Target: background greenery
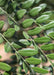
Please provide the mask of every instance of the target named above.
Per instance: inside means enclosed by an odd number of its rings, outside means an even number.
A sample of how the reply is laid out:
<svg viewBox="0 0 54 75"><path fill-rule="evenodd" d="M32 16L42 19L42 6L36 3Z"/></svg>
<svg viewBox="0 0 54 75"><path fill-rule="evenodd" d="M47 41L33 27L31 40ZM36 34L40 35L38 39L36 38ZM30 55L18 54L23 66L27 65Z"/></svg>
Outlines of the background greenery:
<svg viewBox="0 0 54 75"><path fill-rule="evenodd" d="M5 71L4 72L3 75L28 75L26 74L31 75L45 75L49 73L51 74L49 75L54 75L54 63L50 60L54 60L54 0L44 0L46 1L40 0L25 0L27 1L23 0L0 0L0 17L2 17L4 18L0 20L0 44L3 43L4 43L4 48L6 53L9 53L10 52L15 54L10 57L12 60L11 62L10 60L2 61L0 63L0 69ZM46 63L48 62L52 63L48 66L42 64ZM0 56L0 59L2 59L2 56Z"/></svg>

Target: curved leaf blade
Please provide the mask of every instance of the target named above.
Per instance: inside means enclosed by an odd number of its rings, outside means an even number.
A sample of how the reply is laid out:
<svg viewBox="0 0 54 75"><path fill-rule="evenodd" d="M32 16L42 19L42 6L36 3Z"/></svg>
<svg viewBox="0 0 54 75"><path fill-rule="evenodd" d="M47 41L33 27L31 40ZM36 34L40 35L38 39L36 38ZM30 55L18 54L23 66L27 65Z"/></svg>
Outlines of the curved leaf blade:
<svg viewBox="0 0 54 75"><path fill-rule="evenodd" d="M10 71L11 70L11 66L8 65L8 64L1 62L0 63L0 69L6 71Z"/></svg>
<svg viewBox="0 0 54 75"><path fill-rule="evenodd" d="M18 53L23 56L32 56L37 54L39 52L37 50L31 49L21 49L23 50L19 50Z"/></svg>
<svg viewBox="0 0 54 75"><path fill-rule="evenodd" d="M35 64L33 65L37 64L40 64L41 62L41 60L37 58L31 57L26 59L25 60L30 64Z"/></svg>
<svg viewBox="0 0 54 75"><path fill-rule="evenodd" d="M43 50L47 50L45 51L49 50L53 50L54 48L54 44L50 43L51 44L42 45L41 48Z"/></svg>
<svg viewBox="0 0 54 75"><path fill-rule="evenodd" d="M50 53L52 54L47 54L47 57L53 60L54 58L54 53Z"/></svg>
<svg viewBox="0 0 54 75"><path fill-rule="evenodd" d="M48 71L42 68L36 67L32 67L32 69L38 73L43 74L49 73L48 72Z"/></svg>

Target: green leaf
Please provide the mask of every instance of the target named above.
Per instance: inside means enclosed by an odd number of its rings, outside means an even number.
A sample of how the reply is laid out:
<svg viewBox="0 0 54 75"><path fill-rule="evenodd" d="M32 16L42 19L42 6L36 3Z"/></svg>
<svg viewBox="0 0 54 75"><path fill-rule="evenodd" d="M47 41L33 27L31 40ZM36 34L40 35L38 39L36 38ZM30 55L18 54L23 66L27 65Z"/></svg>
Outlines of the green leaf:
<svg viewBox="0 0 54 75"><path fill-rule="evenodd" d="M46 15L50 15L49 21L50 20L54 20L54 11L47 11L41 14Z"/></svg>
<svg viewBox="0 0 54 75"><path fill-rule="evenodd" d="M4 21L0 21L0 28L1 30L4 25Z"/></svg>
<svg viewBox="0 0 54 75"><path fill-rule="evenodd" d="M35 3L38 3L42 0L35 0Z"/></svg>
<svg viewBox="0 0 54 75"><path fill-rule="evenodd" d="M4 42L3 38L0 36L0 44Z"/></svg>
<svg viewBox="0 0 54 75"><path fill-rule="evenodd" d="M36 67L32 67L32 69L38 73L43 74L49 73L48 72L48 71L42 68Z"/></svg>
<svg viewBox="0 0 54 75"><path fill-rule="evenodd" d="M42 8L43 11L46 7L48 5L45 3L43 3L38 6Z"/></svg>
<svg viewBox="0 0 54 75"><path fill-rule="evenodd" d="M13 9L15 10L18 4L16 1L13 1L12 4Z"/></svg>
<svg viewBox="0 0 54 75"><path fill-rule="evenodd" d="M31 30L28 30L28 34L30 35L34 35L39 34L42 30L42 28L38 27L35 28Z"/></svg>
<svg viewBox="0 0 54 75"><path fill-rule="evenodd" d="M37 16L35 15L39 14L40 10L41 12L41 7L35 7L31 9L30 12L31 17L32 16Z"/></svg>
<svg viewBox="0 0 54 75"><path fill-rule="evenodd" d="M23 64L23 68L26 74L28 71L28 69L26 65L25 64L24 62Z"/></svg>
<svg viewBox="0 0 54 75"><path fill-rule="evenodd" d="M27 33L23 31L23 34L26 39L29 39L30 38L28 34Z"/></svg>
<svg viewBox="0 0 54 75"><path fill-rule="evenodd" d="M36 19L37 24L38 23L42 23L48 20L50 17L49 15L42 15Z"/></svg>
<svg viewBox="0 0 54 75"><path fill-rule="evenodd" d="M10 44L15 48L17 49L22 48L21 46L13 42Z"/></svg>
<svg viewBox="0 0 54 75"><path fill-rule="evenodd" d="M19 42L27 46L30 46L31 44L28 40L24 39L20 39L22 40L19 40Z"/></svg>
<svg viewBox="0 0 54 75"><path fill-rule="evenodd" d="M10 75L6 72L5 71L3 75Z"/></svg>
<svg viewBox="0 0 54 75"><path fill-rule="evenodd" d="M43 26L44 30L48 30L49 29L54 28L54 21L51 21L51 22Z"/></svg>
<svg viewBox="0 0 54 75"><path fill-rule="evenodd" d="M2 58L1 54L0 56L0 60Z"/></svg>
<svg viewBox="0 0 54 75"><path fill-rule="evenodd" d="M26 11L25 9L22 9L17 11L17 15L18 19L20 19L25 15Z"/></svg>
<svg viewBox="0 0 54 75"><path fill-rule="evenodd" d="M48 51L46 50L53 50L54 48L54 44L50 43L50 44L43 45L42 44L41 49Z"/></svg>
<svg viewBox="0 0 54 75"><path fill-rule="evenodd" d="M44 37L39 37L34 39L35 42L38 43L46 43L51 41L52 40L48 37L42 36Z"/></svg>
<svg viewBox="0 0 54 75"><path fill-rule="evenodd" d="M6 38L10 38L14 35L15 31L15 29L14 28L10 28L5 32L3 34Z"/></svg>
<svg viewBox="0 0 54 75"><path fill-rule="evenodd" d="M13 25L14 22L9 18L8 19L8 23L11 25Z"/></svg>
<svg viewBox="0 0 54 75"><path fill-rule="evenodd" d="M41 60L37 58L31 57L26 59L25 60L30 64L35 64L33 65L37 64L40 64L41 62Z"/></svg>
<svg viewBox="0 0 54 75"><path fill-rule="evenodd" d="M21 54L19 55L26 56L32 56L37 54L39 52L37 50L31 49L23 49L21 50L20 50L17 52Z"/></svg>
<svg viewBox="0 0 54 75"><path fill-rule="evenodd" d="M52 14L50 16L50 20L54 20L54 11L51 11Z"/></svg>
<svg viewBox="0 0 54 75"><path fill-rule="evenodd" d="M10 71L11 70L11 66L8 65L8 64L1 62L0 63L0 69L6 71Z"/></svg>
<svg viewBox="0 0 54 75"><path fill-rule="evenodd" d="M11 51L11 48L9 44L7 42L4 46L5 52L7 52L7 53Z"/></svg>
<svg viewBox="0 0 54 75"><path fill-rule="evenodd" d="M47 54L47 57L53 60L54 60L54 53L50 53L52 54Z"/></svg>
<svg viewBox="0 0 54 75"><path fill-rule="evenodd" d="M20 29L20 27L16 25L14 25L15 31L19 31Z"/></svg>
<svg viewBox="0 0 54 75"><path fill-rule="evenodd" d="M18 68L17 66L18 69L19 74L20 73L22 69L20 66Z"/></svg>
<svg viewBox="0 0 54 75"><path fill-rule="evenodd" d="M54 38L54 32L51 33L50 32L48 36L52 38L53 40Z"/></svg>
<svg viewBox="0 0 54 75"><path fill-rule="evenodd" d="M4 13L0 8L0 15L3 15Z"/></svg>
<svg viewBox="0 0 54 75"><path fill-rule="evenodd" d="M35 0L28 0L24 2L23 1L22 8L26 8L26 9L30 8L33 4Z"/></svg>
<svg viewBox="0 0 54 75"><path fill-rule="evenodd" d="M24 28L30 27L33 23L34 21L34 19L27 19L23 21L22 24Z"/></svg>
<svg viewBox="0 0 54 75"><path fill-rule="evenodd" d="M36 43L33 44L35 50L39 51L38 50L38 45L37 47Z"/></svg>
<svg viewBox="0 0 54 75"><path fill-rule="evenodd" d="M47 12L43 12L42 15L52 15L52 11L45 11Z"/></svg>
<svg viewBox="0 0 54 75"><path fill-rule="evenodd" d="M0 7L4 6L4 5L6 1L7 0L2 1L4 0L0 0Z"/></svg>

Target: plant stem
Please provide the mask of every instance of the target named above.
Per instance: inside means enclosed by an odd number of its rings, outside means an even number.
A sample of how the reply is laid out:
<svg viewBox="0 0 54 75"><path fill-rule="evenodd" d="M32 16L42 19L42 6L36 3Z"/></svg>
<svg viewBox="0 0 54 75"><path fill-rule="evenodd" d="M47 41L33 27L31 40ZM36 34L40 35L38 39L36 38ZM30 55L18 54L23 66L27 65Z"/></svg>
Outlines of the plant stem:
<svg viewBox="0 0 54 75"><path fill-rule="evenodd" d="M24 59L18 52L17 50L16 52L16 50L12 45L3 35L3 34L0 33L0 34L7 43L8 41L8 44L12 47L15 52L16 55L17 53L20 57L28 67L33 75L34 75L33 71L29 66L28 64Z"/></svg>
<svg viewBox="0 0 54 75"><path fill-rule="evenodd" d="M24 62L28 67L33 75L34 75L33 71L29 66L28 64L24 59L18 52L19 51L16 51L16 50L11 44L3 35L3 34L0 33L0 34L6 41L7 42L8 42L11 47L15 50L15 53L17 53ZM13 19L15 18L13 18L4 10L0 7L1 10L11 19L14 23L18 25L18 23Z"/></svg>
<svg viewBox="0 0 54 75"><path fill-rule="evenodd" d="M37 46L41 52L47 59L51 64L52 68L54 67L52 62L45 54L39 46L37 44ZM39 26L40 28L41 26L41 25L37 23ZM32 39L34 43L35 43L33 39ZM50 38L48 35L47 36Z"/></svg>
<svg viewBox="0 0 54 75"><path fill-rule="evenodd" d="M17 24L19 24L13 19L15 18L13 18L4 10L0 7L1 10L13 21Z"/></svg>
<svg viewBox="0 0 54 75"><path fill-rule="evenodd" d="M21 58L28 67L32 73L34 75L33 71L32 70L24 59L18 52L17 50L16 52L16 50L7 39L0 33L0 35L2 35L2 36L10 45L15 51L15 53L17 53ZM34 44L36 44L36 45L40 51L47 59L51 64L52 68L54 67L52 62L45 54L42 50L34 41L31 37L30 37ZM14 21L14 23L18 25L18 23L13 19L15 18L13 18L4 10L0 7L0 8L4 13L5 11L5 15L6 13L8 17L13 21ZM35 23L39 25L40 28L41 26L41 25L37 23ZM22 29L23 29L23 28L22 27Z"/></svg>

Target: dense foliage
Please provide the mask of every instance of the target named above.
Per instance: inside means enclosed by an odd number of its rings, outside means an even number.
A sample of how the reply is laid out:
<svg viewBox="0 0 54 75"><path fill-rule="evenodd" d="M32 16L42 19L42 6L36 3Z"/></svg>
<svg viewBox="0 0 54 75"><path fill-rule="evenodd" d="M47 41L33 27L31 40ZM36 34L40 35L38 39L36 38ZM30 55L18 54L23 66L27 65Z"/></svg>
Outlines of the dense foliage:
<svg viewBox="0 0 54 75"><path fill-rule="evenodd" d="M11 62L3 62L5 61L0 62L0 69L5 71L4 74L5 75L27 75L25 74L32 75L36 75L37 73L43 75L48 73L52 73L50 74L54 75L54 62L53 64L51 60L54 60L54 42L53 44L54 36L54 30L53 32L54 24L54 20L53 13L54 15L53 7L52 8L47 2L46 4L46 0L44 4L42 0L0 0L0 16L6 17L4 18L7 20L0 20L0 44L3 43L4 43L4 48L6 53L10 53L8 52L14 53L14 55L10 57L13 59ZM48 60L51 64L50 66L44 66L41 64L47 63ZM51 3L52 7L53 5L53 3ZM0 55L0 59L2 58ZM50 0L49 3L51 2ZM49 8L51 7L51 9Z"/></svg>

